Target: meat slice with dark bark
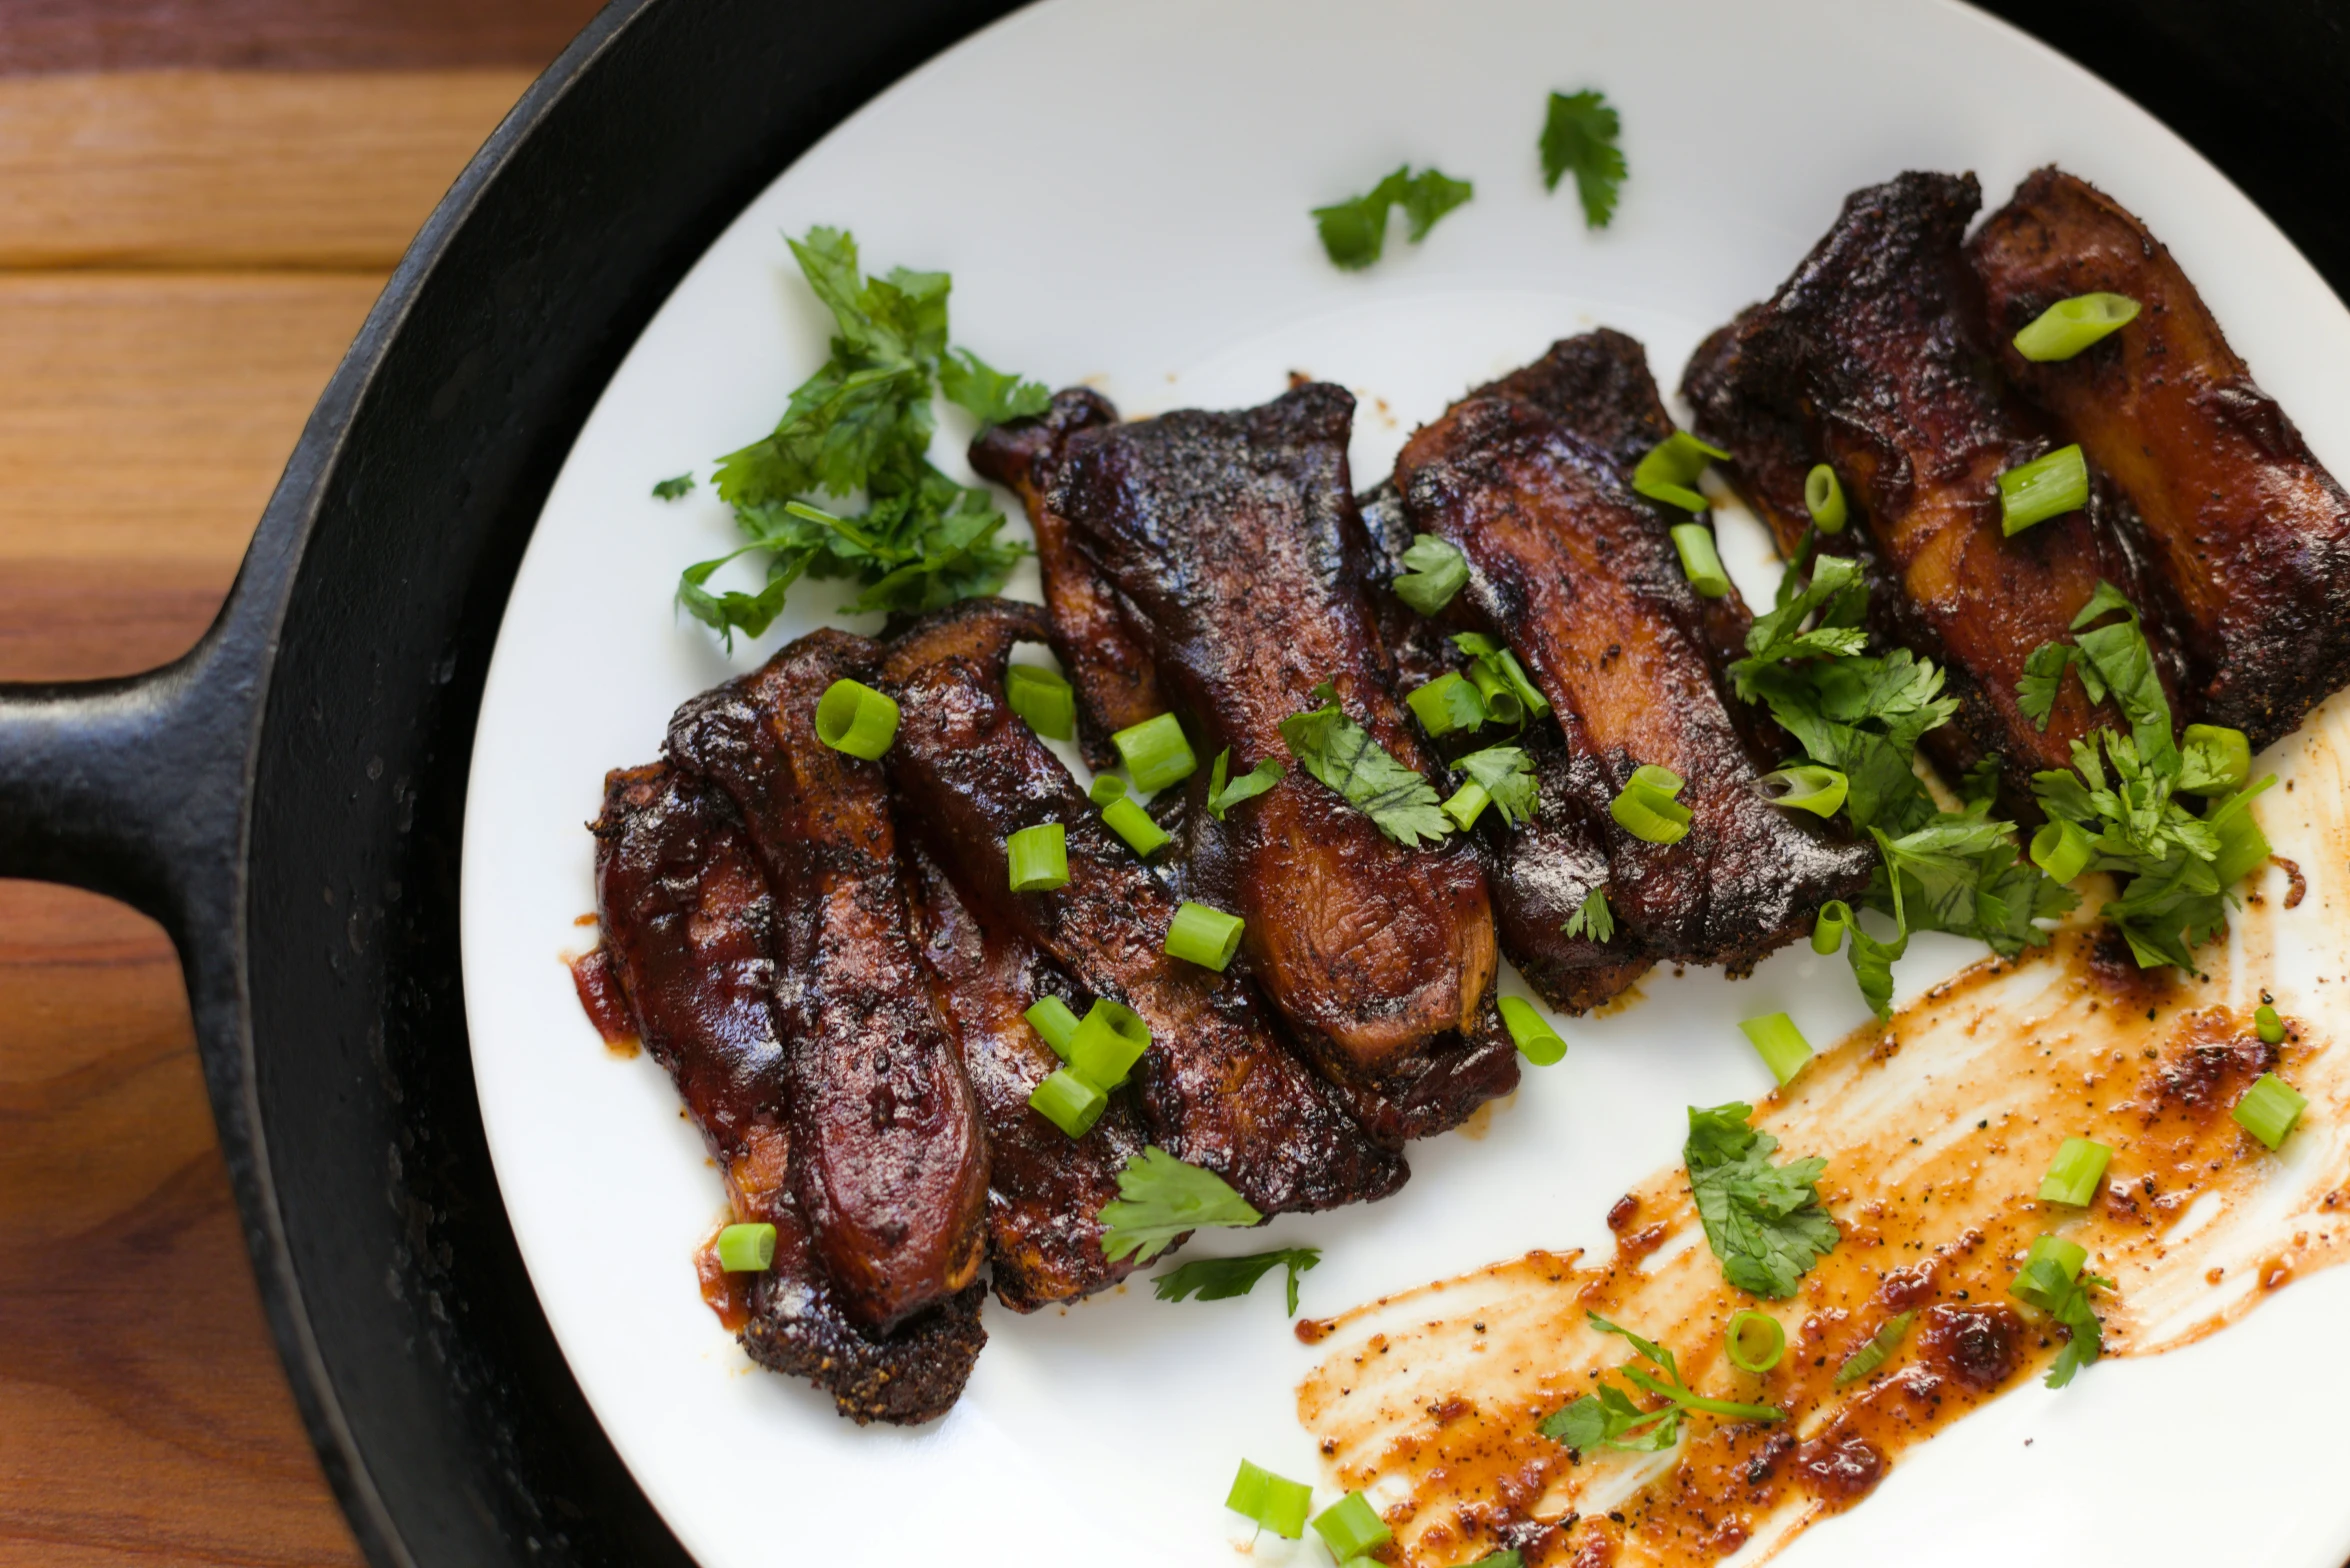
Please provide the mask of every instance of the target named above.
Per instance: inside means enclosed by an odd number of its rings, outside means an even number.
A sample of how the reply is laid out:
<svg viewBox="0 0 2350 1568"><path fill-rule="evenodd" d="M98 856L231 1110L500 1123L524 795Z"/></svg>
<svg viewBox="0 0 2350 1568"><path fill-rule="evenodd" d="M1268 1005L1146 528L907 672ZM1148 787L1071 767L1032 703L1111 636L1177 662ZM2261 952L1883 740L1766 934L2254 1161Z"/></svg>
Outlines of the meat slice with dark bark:
<svg viewBox="0 0 2350 1568"><path fill-rule="evenodd" d="M1373 1143L1336 1103L1330 1090L1285 1049L1240 967L1222 975L1162 951L1177 901L1100 818L1061 762L1011 710L1002 693L1011 646L1049 640L1043 610L1002 600L972 600L919 622L891 645L880 678L901 706L901 724L888 761L907 827L947 873L960 900L985 929L1012 934L1046 955L1091 995L1121 1002L1143 1018L1154 1041L1132 1072L1133 1093L1151 1141L1186 1161L1214 1170L1264 1213L1313 1210L1384 1196L1406 1177L1402 1160ZM1011 893L1006 842L1018 830L1050 823L1064 826L1068 882L1054 891Z"/></svg>
<svg viewBox="0 0 2350 1568"><path fill-rule="evenodd" d="M787 1053L796 1191L831 1277L859 1322L878 1330L969 1285L984 1257L988 1152L955 1044L938 1014L915 948L883 769L820 744L813 723L818 699L836 679L871 679L877 650L866 640L828 629L800 638L755 672L693 698L673 717L666 747L671 764L725 791L737 807L778 904L778 1006Z"/></svg>
<svg viewBox="0 0 2350 1568"><path fill-rule="evenodd" d="M2319 462L2277 403L2260 389L2177 262L2136 217L2095 187L2054 167L2035 172L1968 243L2003 369L2127 496L2148 537L2150 558L2176 599L2193 716L2243 730L2261 748L2293 729L2310 707L2350 680L2350 497ZM2068 360L2032 363L2015 350L2012 336L2059 300L2095 291L2126 295L2142 307L2135 321Z"/></svg>
<svg viewBox="0 0 2350 1568"><path fill-rule="evenodd" d="M1066 437L1040 511L1115 596L1203 763L1229 747L1235 774L1267 758L1289 761L1281 721L1321 705L1314 688L1330 682L1343 709L1400 761L1425 771L1432 762L1402 714L1365 588L1370 548L1349 487L1346 454L1354 402L1340 387L1305 383L1263 407L1236 413L1179 412L1136 423L1087 427ZM1294 767L1277 786L1219 820L1199 807L1206 777L1193 779L1186 875L1201 897L1244 917L1246 950L1266 992L1333 1079L1376 1090L1387 1078L1417 1074L1416 1057L1479 1027L1497 962L1491 905L1477 858L1464 845L1402 845L1301 768ZM1086 692L1093 649L1084 626L1063 626L1062 645Z"/></svg>
<svg viewBox="0 0 2350 1568"><path fill-rule="evenodd" d="M973 1284L881 1335L868 1334L852 1318L818 1258L794 1192L790 1073L773 1006L775 903L730 802L674 769L656 765L611 773L595 832L597 905L609 970L618 980L641 1041L672 1079L722 1171L735 1220L774 1224L778 1238L773 1262L753 1283L742 1343L759 1363L815 1383L850 1419L910 1424L935 1419L959 1397L986 1336L978 1317L980 1288Z"/></svg>
<svg viewBox="0 0 2350 1568"><path fill-rule="evenodd" d="M1757 782L1776 760L1756 748L1722 674L1717 619L1688 583L1662 514L1633 492L1611 451L1577 433L1557 411L1599 396L1565 386L1543 363L1462 400L1407 442L1395 473L1411 528L1452 542L1472 569L1455 611L1512 647L1553 706L1564 753L1550 764L1559 796L1573 803L1609 856L1608 897L1617 919L1648 954L1688 962L1744 966L1805 931L1820 903L1864 887L1872 854L1832 827L1769 804ZM1682 777L1688 834L1669 846L1636 839L1613 821L1608 805L1641 765L1660 765Z"/></svg>
<svg viewBox="0 0 2350 1568"><path fill-rule="evenodd" d="M1802 478L1814 462L1831 462L1857 515L1826 547L1860 555L1869 587L1872 630L1940 664L1960 706L1952 722L1928 734L1926 747L1955 777L1986 757L1997 760L2008 809L2029 815L2033 772L2069 766L2070 744L2102 724L2128 730L2109 705L2092 706L2077 682L2066 683L2044 728L2023 714L2016 689L2028 657L2042 642L2070 640L2070 621L2106 579L2138 606L2167 684L2175 690L2177 668L2164 597L2114 516L2111 491L2095 484L2090 505L2004 538L1996 477L2061 445L2048 423L1999 380L1977 284L1960 243L1981 198L1974 177L1911 173L1852 194L1833 227L1774 296L1701 344L1683 380L1701 436L1733 452L1730 476L1791 553L1805 530Z"/></svg>
<svg viewBox="0 0 2350 1568"><path fill-rule="evenodd" d="M1058 997L1081 1017L1093 1000L1005 921L984 929L971 915L932 856L908 842L923 958L945 1019L953 1032L987 1132L990 1152L988 1221L990 1270L995 1294L1009 1308L1023 1313L1090 1294L1124 1279L1137 1266L1132 1258L1112 1262L1103 1251L1100 1209L1118 1197L1117 1173L1146 1143L1129 1096L1116 1093L1092 1129L1075 1140L1030 1107L1030 1095L1061 1063L1023 1014L1040 997Z"/></svg>

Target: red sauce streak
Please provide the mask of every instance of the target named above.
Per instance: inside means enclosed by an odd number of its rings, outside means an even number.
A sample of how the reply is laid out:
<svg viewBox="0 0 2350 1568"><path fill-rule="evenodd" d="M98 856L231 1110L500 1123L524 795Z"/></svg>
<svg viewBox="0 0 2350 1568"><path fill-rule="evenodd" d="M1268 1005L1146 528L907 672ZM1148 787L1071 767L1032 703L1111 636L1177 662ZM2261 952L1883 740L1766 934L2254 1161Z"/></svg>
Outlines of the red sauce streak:
<svg viewBox="0 0 2350 1568"><path fill-rule="evenodd" d="M1606 1212L1606 1224L1611 1231L1620 1232L1629 1224L1638 1211L1639 1201L1635 1195L1627 1194L1622 1197Z"/></svg>
<svg viewBox="0 0 2350 1568"><path fill-rule="evenodd" d="M1794 1466L1811 1491L1836 1507L1848 1506L1868 1494L1882 1478L1887 1468L1883 1454L1862 1436L1831 1434L1796 1446Z"/></svg>
<svg viewBox="0 0 2350 1568"><path fill-rule="evenodd" d="M2295 861L2279 855L2271 855L2271 862L2284 872L2289 880L2289 891L2283 902L2283 907L2288 910L2295 908L2304 900L2307 892L2306 879L2301 869Z"/></svg>
<svg viewBox="0 0 2350 1568"><path fill-rule="evenodd" d="M748 1322L750 1314L749 1285L754 1276L749 1274L730 1274L722 1267L717 1250L718 1229L714 1229L694 1255L701 1297L729 1333L739 1333Z"/></svg>
<svg viewBox="0 0 2350 1568"><path fill-rule="evenodd" d="M568 964L580 1004L610 1050L620 1056L634 1057L641 1047L620 981L611 965L607 950L600 946Z"/></svg>

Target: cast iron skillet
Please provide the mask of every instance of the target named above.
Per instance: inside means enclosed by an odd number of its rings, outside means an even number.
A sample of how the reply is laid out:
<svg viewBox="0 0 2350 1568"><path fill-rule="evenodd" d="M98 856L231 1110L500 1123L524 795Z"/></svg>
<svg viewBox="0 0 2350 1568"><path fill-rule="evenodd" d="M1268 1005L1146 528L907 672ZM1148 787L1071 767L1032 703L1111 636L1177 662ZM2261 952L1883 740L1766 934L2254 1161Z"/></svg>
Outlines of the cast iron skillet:
<svg viewBox="0 0 2350 1568"><path fill-rule="evenodd" d="M218 621L194 652L133 680L0 688L0 874L71 882L127 900L161 921L182 953L208 1085L273 1329L322 1463L369 1556L379 1564L672 1564L686 1561L593 1420L541 1317L498 1200L473 1093L460 987L456 896L464 787L482 682L513 573L550 483L607 376L683 271L757 190L835 123L914 66L1011 6L997 0L618 0L572 45L491 138L423 229L311 417ZM2340 291L2350 271L2350 94L2345 17L2323 0L2065 0L1994 3L2162 113L2277 218ZM791 1499L777 1486L778 1551L789 1560Z"/></svg>

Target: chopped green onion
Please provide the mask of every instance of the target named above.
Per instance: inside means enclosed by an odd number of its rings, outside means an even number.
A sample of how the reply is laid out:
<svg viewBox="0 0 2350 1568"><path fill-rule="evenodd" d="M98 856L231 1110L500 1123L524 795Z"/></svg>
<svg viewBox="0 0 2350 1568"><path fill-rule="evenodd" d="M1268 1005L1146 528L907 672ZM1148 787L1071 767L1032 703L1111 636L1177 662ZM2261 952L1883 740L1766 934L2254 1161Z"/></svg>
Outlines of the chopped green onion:
<svg viewBox="0 0 2350 1568"><path fill-rule="evenodd" d="M877 759L889 749L899 721L899 707L891 698L856 681L843 678L832 683L821 696L816 709L815 724L819 740L829 748L867 760Z"/></svg>
<svg viewBox="0 0 2350 1568"><path fill-rule="evenodd" d="M1467 675L1487 704L1490 719L1503 724L1516 725L1528 714L1539 717L1550 712L1550 703L1534 683L1509 647L1481 633L1456 633L1450 641L1474 661Z"/></svg>
<svg viewBox="0 0 2350 1568"><path fill-rule="evenodd" d="M1468 581L1468 564L1460 549L1438 536L1418 533L1400 560L1405 572L1394 579L1391 587L1399 599L1423 616L1434 616L1440 612Z"/></svg>
<svg viewBox="0 0 2350 1568"><path fill-rule="evenodd" d="M1815 764L1803 764L1780 769L1763 776L1759 782L1771 803L1785 808L1805 810L1823 818L1832 816L1845 802L1849 787L1848 777L1838 770Z"/></svg>
<svg viewBox="0 0 2350 1568"><path fill-rule="evenodd" d="M1915 1317L1915 1312L1903 1312L1885 1321L1871 1338L1842 1364L1834 1376L1834 1383L1840 1387L1864 1379L1881 1367L1904 1338Z"/></svg>
<svg viewBox="0 0 2350 1568"><path fill-rule="evenodd" d="M1814 466L1807 474L1805 482L1805 504L1813 522L1823 534L1834 535L1843 532L1848 516L1848 507L1841 485L1831 465L1823 462Z"/></svg>
<svg viewBox="0 0 2350 1568"><path fill-rule="evenodd" d="M1848 903L1841 900L1834 900L1823 904L1816 918L1811 943L1814 952L1823 956L1835 954L1841 947L1847 928L1852 924L1853 914Z"/></svg>
<svg viewBox="0 0 2350 1568"><path fill-rule="evenodd" d="M2283 1021L2273 1006L2264 1003L2256 1009L2254 1016L2256 1034L2263 1043L2271 1045L2281 1044L2285 1038L2286 1030Z"/></svg>
<svg viewBox="0 0 2350 1568"><path fill-rule="evenodd" d="M2060 884L2069 883L2085 870L2093 854L2093 844L2085 830L2072 821L2059 818L2050 821L2034 835L2030 845L2030 853L2033 863L2052 880Z"/></svg>
<svg viewBox="0 0 2350 1568"><path fill-rule="evenodd" d="M2087 1257L2086 1248L2048 1232L2035 1238L2023 1268L2009 1287L2009 1293L2044 1311L2055 1311L2070 1293L2071 1286L2077 1281Z"/></svg>
<svg viewBox="0 0 2350 1568"><path fill-rule="evenodd" d="M1725 1337L1725 1354L1734 1366L1749 1373L1766 1373L1776 1366L1783 1357L1785 1337L1783 1326L1769 1313L1745 1308L1732 1316Z"/></svg>
<svg viewBox="0 0 2350 1568"><path fill-rule="evenodd" d="M777 1229L772 1223L737 1223L724 1226L718 1234L716 1248L721 1268L728 1273L764 1272L772 1264L777 1242Z"/></svg>
<svg viewBox="0 0 2350 1568"><path fill-rule="evenodd" d="M1670 535L1679 555L1684 574L1696 593L1703 598L1718 599L1728 595L1731 585L1719 559L1712 530L1702 523L1692 522L1671 527Z"/></svg>
<svg viewBox="0 0 2350 1568"><path fill-rule="evenodd" d="M1471 1564L1468 1568L1524 1568L1522 1556L1516 1548L1504 1548L1493 1552Z"/></svg>
<svg viewBox="0 0 2350 1568"><path fill-rule="evenodd" d="M2137 317L2141 308L2136 300L2110 292L2096 292L2060 300L2013 336L2014 347L2025 360L2036 362L2060 361L2069 359Z"/></svg>
<svg viewBox="0 0 2350 1568"><path fill-rule="evenodd" d="M1701 442L1686 432L1678 430L1643 456L1635 467L1632 487L1643 496L1695 512L1705 512L1708 504L1702 495L1690 487L1711 460L1727 460L1729 453Z"/></svg>
<svg viewBox="0 0 2350 1568"><path fill-rule="evenodd" d="M1498 998L1497 1004L1503 1023L1520 1051L1531 1062L1539 1066L1553 1065L1563 1058L1567 1048L1563 1039L1541 1016L1531 1004L1513 995Z"/></svg>
<svg viewBox="0 0 2350 1568"><path fill-rule="evenodd" d="M1243 1459L1224 1506L1289 1540L1301 1539L1311 1504L1311 1486L1286 1479Z"/></svg>
<svg viewBox="0 0 2350 1568"><path fill-rule="evenodd" d="M1170 837L1128 793L1125 782L1112 774L1097 775L1089 788L1089 797L1101 810L1104 823L1140 856L1147 857L1170 841Z"/></svg>
<svg viewBox="0 0 2350 1568"><path fill-rule="evenodd" d="M1038 666L1013 663L1006 670L1006 695L1009 705L1038 735L1057 740L1070 740L1075 734L1075 698L1070 684L1058 674Z"/></svg>
<svg viewBox="0 0 2350 1568"><path fill-rule="evenodd" d="M1197 768L1196 758L1178 720L1171 714L1163 714L1115 733L1111 738L1132 777L1134 789L1147 794L1156 792L1189 776Z"/></svg>
<svg viewBox="0 0 2350 1568"><path fill-rule="evenodd" d="M1458 673L1448 672L1409 691L1405 699L1424 729L1433 737L1477 728L1489 718L1488 706L1475 686Z"/></svg>
<svg viewBox="0 0 2350 1568"><path fill-rule="evenodd" d="M1079 1028L1079 1019L1061 998L1046 995L1024 1011L1024 1017L1065 1064L1070 1058L1070 1043Z"/></svg>
<svg viewBox="0 0 2350 1568"><path fill-rule="evenodd" d="M2038 1187L2037 1196L2040 1200L2078 1207L2086 1206L2093 1201L2113 1152L2110 1147L2083 1137L2073 1136L2064 1140Z"/></svg>
<svg viewBox="0 0 2350 1568"><path fill-rule="evenodd" d="M1058 889L1069 881L1064 826L1058 823L1048 823L1016 831L1007 841L1010 890L1017 893Z"/></svg>
<svg viewBox="0 0 2350 1568"><path fill-rule="evenodd" d="M1360 1491L1354 1491L1312 1520L1313 1528L1341 1564L1369 1553L1392 1540L1392 1532Z"/></svg>
<svg viewBox="0 0 2350 1568"><path fill-rule="evenodd" d="M1520 695L1496 660L1478 660L1468 670L1468 679L1485 707L1488 719L1500 724L1514 726L1523 722L1526 709Z"/></svg>
<svg viewBox="0 0 2350 1568"><path fill-rule="evenodd" d="M1164 951L1171 956L1223 973L1239 946L1244 926L1243 918L1188 900L1180 905L1165 939Z"/></svg>
<svg viewBox="0 0 2350 1568"><path fill-rule="evenodd" d="M1691 817L1689 809L1674 799L1683 786L1683 779L1669 770L1652 764L1637 767L1623 790L1611 801L1610 815L1629 834L1644 841L1664 845L1673 844L1686 835Z"/></svg>
<svg viewBox="0 0 2350 1568"><path fill-rule="evenodd" d="M1028 1104L1072 1139L1081 1138L1094 1126L1106 1107L1107 1099L1104 1092L1064 1066L1047 1076L1030 1096Z"/></svg>
<svg viewBox="0 0 2350 1568"><path fill-rule="evenodd" d="M1069 1070L1090 1084L1106 1091L1122 1085L1131 1069L1153 1042L1148 1025L1131 1009L1116 1001L1101 999L1094 1003L1071 1038L1068 1055Z"/></svg>
<svg viewBox="0 0 2350 1568"><path fill-rule="evenodd" d="M2074 443L1997 475L2004 535L2012 536L2043 521L2080 509L2089 497L2088 473L2081 447Z"/></svg>
<svg viewBox="0 0 2350 1568"><path fill-rule="evenodd" d="M1472 780L1463 784L1453 795L1443 802L1442 809L1461 831L1468 832L1491 800L1490 794L1483 786Z"/></svg>
<svg viewBox="0 0 2350 1568"><path fill-rule="evenodd" d="M2185 770L2179 788L2186 793L2204 796L2223 794L2240 787L2249 777L2251 757L2248 735L2236 728L2191 723L2181 735L2181 748L2185 755Z"/></svg>
<svg viewBox="0 0 2350 1568"><path fill-rule="evenodd" d="M2272 1151L2280 1147L2308 1103L2306 1098L2273 1073L2265 1073L2246 1092L2233 1109L2233 1119Z"/></svg>
<svg viewBox="0 0 2350 1568"><path fill-rule="evenodd" d="M1780 1086L1789 1083L1813 1057L1812 1048L1787 1013L1780 1012L1742 1020L1739 1026Z"/></svg>

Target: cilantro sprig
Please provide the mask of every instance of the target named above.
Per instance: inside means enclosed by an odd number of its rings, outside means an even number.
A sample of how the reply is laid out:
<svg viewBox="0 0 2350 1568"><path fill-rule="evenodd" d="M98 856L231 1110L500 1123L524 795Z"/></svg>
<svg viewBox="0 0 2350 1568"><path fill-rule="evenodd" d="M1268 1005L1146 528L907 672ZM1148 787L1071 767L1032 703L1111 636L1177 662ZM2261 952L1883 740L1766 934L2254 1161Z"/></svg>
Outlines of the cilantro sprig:
<svg viewBox="0 0 2350 1568"><path fill-rule="evenodd" d="M1333 684L1324 681L1313 689L1323 706L1282 719L1279 729L1293 757L1308 773L1366 815L1389 839L1413 848L1442 840L1452 829L1435 790L1424 776L1396 759L1340 709Z"/></svg>
<svg viewBox="0 0 2350 1568"><path fill-rule="evenodd" d="M1587 1309L1588 1323L1600 1332L1623 1337L1658 1373L1647 1372L1635 1360L1624 1363L1616 1372L1637 1390L1668 1401L1654 1410L1644 1410L1622 1389L1606 1381L1545 1419L1537 1428L1543 1435L1578 1453L1605 1448L1631 1452L1660 1452L1678 1441L1680 1423L1688 1413L1699 1412L1737 1421L1780 1422L1788 1417L1782 1408L1701 1397L1686 1387L1673 1352Z"/></svg>
<svg viewBox="0 0 2350 1568"><path fill-rule="evenodd" d="M898 268L883 276L863 276L853 236L821 225L789 244L808 284L833 316L836 330L827 362L795 391L772 434L721 459L712 480L746 540L737 551L689 566L681 576L677 602L724 637L763 634L800 578L851 579L865 586L846 611L923 611L1000 589L1028 546L996 538L1006 520L986 491L957 484L927 460L937 390L987 423L1043 412L1050 399L1042 386L993 369L967 350L948 350L948 274ZM710 590L713 573L746 554L765 556L766 581L756 592ZM854 515L819 507L808 498L821 493L838 499L862 494L866 509Z"/></svg>
<svg viewBox="0 0 2350 1568"><path fill-rule="evenodd" d="M1731 1286L1770 1300L1792 1296L1803 1274L1840 1240L1841 1230L1822 1205L1816 1185L1827 1163L1818 1156L1772 1165L1778 1139L1749 1125L1752 1106L1736 1102L1711 1108L1690 1107L1684 1157L1693 1195L1708 1242Z"/></svg>
<svg viewBox="0 0 2350 1568"><path fill-rule="evenodd" d="M1539 145L1546 190L1555 190L1561 178L1572 171L1588 228L1605 228L1612 220L1627 171L1625 158L1617 143L1621 130L1620 116L1600 91L1586 90L1572 94L1550 93Z"/></svg>
<svg viewBox="0 0 2350 1568"><path fill-rule="evenodd" d="M1204 1301L1246 1296L1274 1268L1285 1268L1287 1313L1294 1318L1298 1309L1300 1276L1318 1265L1321 1258L1320 1248L1308 1246L1281 1249L1237 1257L1193 1260L1154 1278L1153 1283L1156 1299L1178 1301L1194 1297Z"/></svg>
<svg viewBox="0 0 2350 1568"><path fill-rule="evenodd" d="M1119 1198L1104 1205L1098 1214L1103 1225L1102 1244L1106 1256L1113 1262L1132 1255L1145 1264L1185 1233L1202 1228L1245 1228L1259 1223L1264 1216L1212 1171L1186 1163L1153 1144L1130 1158L1118 1174Z"/></svg>
<svg viewBox="0 0 2350 1568"><path fill-rule="evenodd" d="M1417 245L1440 219L1474 197L1473 182L1452 178L1431 167L1412 174L1408 162L1384 177L1364 194L1311 210L1328 259L1345 270L1359 270L1374 264L1382 255L1392 209L1400 205L1406 215L1409 241Z"/></svg>
<svg viewBox="0 0 2350 1568"><path fill-rule="evenodd" d="M1615 928L1615 921L1603 887L1593 887L1562 927L1562 934L1571 938L1582 937L1604 944L1612 940Z"/></svg>

